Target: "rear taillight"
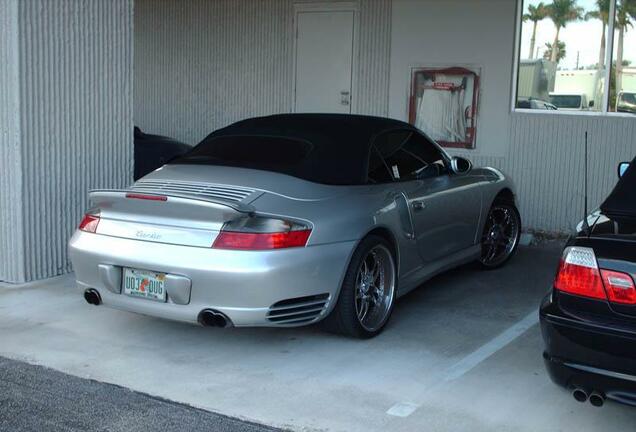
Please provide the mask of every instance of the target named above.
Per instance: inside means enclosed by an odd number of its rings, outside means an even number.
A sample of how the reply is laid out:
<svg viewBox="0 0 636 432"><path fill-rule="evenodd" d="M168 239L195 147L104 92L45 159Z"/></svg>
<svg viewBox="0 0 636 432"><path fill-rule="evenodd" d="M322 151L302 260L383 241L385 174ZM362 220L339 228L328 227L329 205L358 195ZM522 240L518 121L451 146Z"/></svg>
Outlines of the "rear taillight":
<svg viewBox="0 0 636 432"><path fill-rule="evenodd" d="M250 250L265 250L298 247L305 247L312 231L307 225L280 219L257 217L248 217L226 223L211 247L219 249Z"/></svg>
<svg viewBox="0 0 636 432"><path fill-rule="evenodd" d="M633 278L629 274L608 270L601 270L602 279L610 302L633 305L636 304L636 289Z"/></svg>
<svg viewBox="0 0 636 432"><path fill-rule="evenodd" d="M220 232L215 241L213 247L222 249L258 250L277 249L295 247L305 247L311 231L309 230L294 231L283 233L247 233L224 231Z"/></svg>
<svg viewBox="0 0 636 432"><path fill-rule="evenodd" d="M606 299L602 281L593 248L575 247L567 247L564 251L554 285L557 290L568 293L591 298L600 299Z"/></svg>
<svg viewBox="0 0 636 432"><path fill-rule="evenodd" d="M90 214L85 214L79 225L79 230L92 233L96 232L100 219L98 215Z"/></svg>
<svg viewBox="0 0 636 432"><path fill-rule="evenodd" d="M557 290L567 293L595 299L608 300L613 303L630 304L636 304L636 288L633 278L628 274L611 270L599 269L594 251L590 248L573 246L565 248L554 285Z"/></svg>

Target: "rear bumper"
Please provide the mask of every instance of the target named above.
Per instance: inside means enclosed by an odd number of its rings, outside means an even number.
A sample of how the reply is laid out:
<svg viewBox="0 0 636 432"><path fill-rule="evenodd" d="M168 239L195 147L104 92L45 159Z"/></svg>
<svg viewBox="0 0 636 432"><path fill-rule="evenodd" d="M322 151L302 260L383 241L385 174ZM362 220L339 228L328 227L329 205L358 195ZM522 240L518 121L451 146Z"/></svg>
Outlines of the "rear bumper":
<svg viewBox="0 0 636 432"><path fill-rule="evenodd" d="M286 326L303 325L321 320L330 312L337 297L355 242L347 242L274 251L233 251L145 242L77 231L69 242L69 252L75 271L78 287L83 291L88 288L98 289L104 305L123 310L174 320L196 323L202 309L214 309L227 315L235 326ZM116 271L111 274L111 280L107 280L99 269L100 265L114 268L129 267L165 273L189 280L187 295L172 297L168 288L168 299L166 303L134 298L117 292L111 288L122 286ZM303 315L301 320L294 320L294 314L288 319L271 320L272 305L285 300L320 295L327 299L322 306L311 308L312 313Z"/></svg>
<svg viewBox="0 0 636 432"><path fill-rule="evenodd" d="M543 302L540 313L541 330L545 344L544 360L550 377L556 384L570 389L579 388L603 393L609 399L636 406L636 333L615 327L584 321L562 311L557 302L553 302L551 294Z"/></svg>

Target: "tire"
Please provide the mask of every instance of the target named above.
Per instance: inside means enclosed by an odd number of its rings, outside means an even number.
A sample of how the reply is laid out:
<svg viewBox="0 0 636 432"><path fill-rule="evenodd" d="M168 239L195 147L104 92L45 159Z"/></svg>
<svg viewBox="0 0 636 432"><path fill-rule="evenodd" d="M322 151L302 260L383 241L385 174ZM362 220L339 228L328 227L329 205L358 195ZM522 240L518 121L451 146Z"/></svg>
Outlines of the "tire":
<svg viewBox="0 0 636 432"><path fill-rule="evenodd" d="M514 255L518 247L521 234L521 220L519 212L517 208L513 202L505 201L495 201L489 211L481 238L481 244L482 248L479 262L482 268L489 270L499 268L508 262ZM499 244L500 251L493 254L492 248L494 243ZM506 215L509 221L500 223L502 215ZM493 225L499 225L494 228Z"/></svg>
<svg viewBox="0 0 636 432"><path fill-rule="evenodd" d="M397 289L397 267L391 245L382 237L374 235L369 235L360 242L352 257L344 278L336 305L330 314L323 322L323 328L330 332L361 339L367 339L379 335L388 322L394 306ZM376 262L379 266L376 277Z"/></svg>

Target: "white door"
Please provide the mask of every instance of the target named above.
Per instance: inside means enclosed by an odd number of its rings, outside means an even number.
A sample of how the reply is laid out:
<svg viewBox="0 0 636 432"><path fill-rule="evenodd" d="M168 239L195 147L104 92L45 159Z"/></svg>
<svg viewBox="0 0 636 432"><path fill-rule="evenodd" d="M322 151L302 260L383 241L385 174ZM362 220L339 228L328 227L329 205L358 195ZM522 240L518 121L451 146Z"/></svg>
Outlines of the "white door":
<svg viewBox="0 0 636 432"><path fill-rule="evenodd" d="M355 16L353 11L298 11L296 15L296 66L295 89L295 112L351 113L351 99L354 29L354 22Z"/></svg>

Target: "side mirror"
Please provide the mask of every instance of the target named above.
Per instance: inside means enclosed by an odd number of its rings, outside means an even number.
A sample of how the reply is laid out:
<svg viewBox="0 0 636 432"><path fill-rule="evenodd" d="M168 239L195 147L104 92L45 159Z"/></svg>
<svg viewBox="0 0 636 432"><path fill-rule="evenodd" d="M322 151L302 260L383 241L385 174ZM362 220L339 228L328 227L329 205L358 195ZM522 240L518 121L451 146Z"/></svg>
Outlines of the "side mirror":
<svg viewBox="0 0 636 432"><path fill-rule="evenodd" d="M629 162L623 162L618 165L618 177L621 178L626 172L630 167L631 163Z"/></svg>
<svg viewBox="0 0 636 432"><path fill-rule="evenodd" d="M595 105L593 100L589 101L588 107L591 108L595 107L593 106Z"/></svg>
<svg viewBox="0 0 636 432"><path fill-rule="evenodd" d="M472 163L468 159L461 157L453 157L451 160L451 168L452 172L459 175L463 175L469 173L472 169Z"/></svg>

